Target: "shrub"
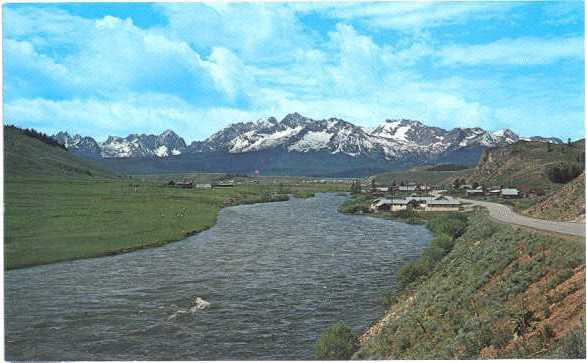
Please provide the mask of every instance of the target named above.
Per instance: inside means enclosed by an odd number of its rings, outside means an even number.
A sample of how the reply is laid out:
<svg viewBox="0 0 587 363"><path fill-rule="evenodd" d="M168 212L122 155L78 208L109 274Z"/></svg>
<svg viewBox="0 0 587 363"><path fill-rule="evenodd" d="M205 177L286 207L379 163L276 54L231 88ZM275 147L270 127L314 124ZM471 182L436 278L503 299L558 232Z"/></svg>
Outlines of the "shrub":
<svg viewBox="0 0 587 363"><path fill-rule="evenodd" d="M337 322L329 327L320 337L316 345L316 355L318 360L349 360L358 347L357 338L352 333L351 328L341 322Z"/></svg>
<svg viewBox="0 0 587 363"><path fill-rule="evenodd" d="M554 183L558 183L563 184L568 182L574 179L582 173L583 169L579 164L559 163L560 164L547 168L546 173L549 179Z"/></svg>
<svg viewBox="0 0 587 363"><path fill-rule="evenodd" d="M449 236L454 239L460 237L465 231L467 224L467 216L460 214L445 214L432 217L428 223L427 226L430 230L437 234L444 234Z"/></svg>
<svg viewBox="0 0 587 363"><path fill-rule="evenodd" d="M560 345L555 354L554 358L575 359L585 359L586 355L586 350L585 329L583 323L581 327L575 329L569 333L560 341Z"/></svg>
<svg viewBox="0 0 587 363"><path fill-rule="evenodd" d="M422 264L419 263L419 261L415 261L401 267L397 275L397 281L400 287L404 288L413 282L417 280L420 276L424 275L426 271L423 268Z"/></svg>

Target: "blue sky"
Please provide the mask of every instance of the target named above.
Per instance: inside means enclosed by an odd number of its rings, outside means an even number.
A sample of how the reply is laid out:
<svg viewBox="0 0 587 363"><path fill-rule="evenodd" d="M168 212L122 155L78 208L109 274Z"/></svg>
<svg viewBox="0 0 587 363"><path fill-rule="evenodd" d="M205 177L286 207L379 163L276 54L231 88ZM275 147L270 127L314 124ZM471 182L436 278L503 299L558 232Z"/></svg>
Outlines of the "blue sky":
<svg viewBox="0 0 587 363"><path fill-rule="evenodd" d="M142 4L133 3L29 4L4 4L4 17L4 122L52 133L63 130L103 139L107 136L134 133L159 133L170 127L189 141L202 139L231 123L296 112L314 118L339 117L363 126L374 127L386 119L409 118L444 128L479 126L489 130L509 128L524 136L536 135L578 138L584 137L584 11L582 2L487 2L379 3L178 3Z"/></svg>

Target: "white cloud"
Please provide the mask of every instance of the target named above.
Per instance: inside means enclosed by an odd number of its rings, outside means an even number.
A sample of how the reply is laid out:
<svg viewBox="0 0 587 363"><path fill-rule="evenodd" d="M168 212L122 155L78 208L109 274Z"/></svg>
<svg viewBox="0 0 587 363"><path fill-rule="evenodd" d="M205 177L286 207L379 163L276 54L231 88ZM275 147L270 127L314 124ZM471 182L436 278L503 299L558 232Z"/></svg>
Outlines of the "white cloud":
<svg viewBox="0 0 587 363"><path fill-rule="evenodd" d="M468 65L491 64L532 65L553 63L562 59L573 59L582 60L584 54L582 37L574 37L552 38L548 39L524 37L526 38L508 39L501 39L490 43L470 45L455 45L446 47L440 50L437 54L443 65Z"/></svg>
<svg viewBox="0 0 587 363"><path fill-rule="evenodd" d="M4 108L5 122L33 127L48 133L55 133L62 130L67 130L85 135L90 135L102 140L109 135L125 135L138 132L159 133L168 128L172 128L185 138L186 142L202 139L210 135L210 131L236 120L246 120L258 118L258 114L233 108L214 107L204 108L195 107L178 98L157 94L134 94L114 101L94 98L65 100L29 99L20 99L6 103Z"/></svg>
<svg viewBox="0 0 587 363"><path fill-rule="evenodd" d="M270 3L236 3L180 4L167 3L157 5L168 18L168 24L164 31L174 37L187 41L197 49L207 50L216 47L230 49L245 60L252 60L256 62L269 62L273 63L287 60L291 57L290 52L300 47L304 47L311 43L311 38L299 22L293 9L286 4Z"/></svg>
<svg viewBox="0 0 587 363"><path fill-rule="evenodd" d="M375 2L373 3L321 3L317 4L309 3L296 4L296 10L306 12L318 10L333 18L347 21L352 20L358 21L366 27L384 29L391 29L406 32L418 32L422 30L450 24L463 23L472 19L490 19L501 15L509 11L514 4L499 2L490 3L472 2Z"/></svg>

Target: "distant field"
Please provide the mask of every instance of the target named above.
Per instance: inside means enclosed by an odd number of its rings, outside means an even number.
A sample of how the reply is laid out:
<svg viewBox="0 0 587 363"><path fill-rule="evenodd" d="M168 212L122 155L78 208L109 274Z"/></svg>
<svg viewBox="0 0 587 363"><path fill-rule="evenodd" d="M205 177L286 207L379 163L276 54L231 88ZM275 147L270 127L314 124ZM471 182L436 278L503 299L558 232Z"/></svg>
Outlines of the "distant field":
<svg viewBox="0 0 587 363"><path fill-rule="evenodd" d="M309 197L319 191L349 191L349 185L329 183L302 183L300 178L258 178L259 183L243 183L233 188L213 189L186 189L166 187L168 180L192 179L197 183L210 183L225 175L217 173L183 173L156 175L145 175L138 177L116 176L88 161L77 158L60 147L48 144L42 137L31 137L21 130L4 127L5 173L5 227L5 267L9 269L66 260L111 254L159 245L178 240L214 225L219 210L225 206L287 199L289 193L302 197Z"/></svg>
<svg viewBox="0 0 587 363"><path fill-rule="evenodd" d="M396 184L400 184L402 182L409 182L433 184L441 185L444 184L450 184L449 179L454 177L465 178L469 176L472 173L473 169L466 169L454 171L435 171L419 168L417 169L412 169L404 171L396 171L379 174L375 176L375 183L383 185L390 185L394 180Z"/></svg>
<svg viewBox="0 0 587 363"><path fill-rule="evenodd" d="M214 225L218 213L222 206L284 199L274 193L292 193L306 197L318 191L347 191L346 185L322 184L293 186L261 184L210 190L186 189L164 187L159 184L140 182L133 179L55 178L23 178L14 177L5 179L5 264L7 269L60 261L97 256L160 245L181 239L192 233L201 231Z"/></svg>

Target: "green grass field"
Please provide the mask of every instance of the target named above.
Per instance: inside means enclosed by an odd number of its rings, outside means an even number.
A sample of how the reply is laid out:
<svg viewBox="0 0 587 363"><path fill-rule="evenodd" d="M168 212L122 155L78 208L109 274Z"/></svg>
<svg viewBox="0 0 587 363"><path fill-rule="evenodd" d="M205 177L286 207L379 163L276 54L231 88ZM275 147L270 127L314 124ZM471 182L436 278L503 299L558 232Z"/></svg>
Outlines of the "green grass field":
<svg viewBox="0 0 587 363"><path fill-rule="evenodd" d="M188 176L194 178L196 182L212 182L223 174L195 173L133 177L115 176L97 167L91 162L79 159L62 149L28 136L17 130L4 127L5 172L4 192L5 208L5 268L9 269L74 259L100 256L156 246L182 239L187 236L213 226L220 209L226 206L239 204L285 200L290 193L299 197L311 197L315 192L328 191L348 191L349 185L329 183L299 183L290 178L280 178L263 179L258 183L243 183L232 188L212 189L184 189L165 186L169 179L178 179Z"/></svg>
<svg viewBox="0 0 587 363"><path fill-rule="evenodd" d="M99 256L160 245L181 239L193 233L201 231L214 225L218 212L223 206L287 199L287 193L305 197L311 196L313 192L345 190L346 186L333 184L298 186L260 184L208 190L171 188L155 183L137 182L132 179L56 178L21 178L15 177L5 179L5 264L7 269L66 260Z"/></svg>

